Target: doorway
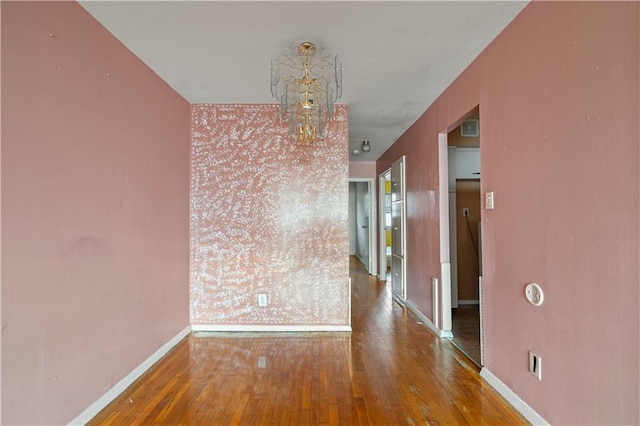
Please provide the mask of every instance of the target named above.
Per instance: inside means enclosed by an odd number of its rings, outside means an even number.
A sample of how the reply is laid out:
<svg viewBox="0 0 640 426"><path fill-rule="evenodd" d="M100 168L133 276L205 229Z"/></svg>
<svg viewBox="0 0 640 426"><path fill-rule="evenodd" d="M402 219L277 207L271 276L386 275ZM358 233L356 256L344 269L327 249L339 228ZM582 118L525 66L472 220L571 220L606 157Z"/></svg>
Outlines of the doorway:
<svg viewBox="0 0 640 426"><path fill-rule="evenodd" d="M379 176L379 188L380 198L379 202L380 210L380 226L379 235L380 239L379 243L380 251L380 257L379 280L386 281L391 279L392 254L391 237L392 218L391 203L391 169L388 169Z"/></svg>
<svg viewBox="0 0 640 426"><path fill-rule="evenodd" d="M358 258L363 264L367 272L372 275L377 275L377 258L375 255L377 246L375 236L376 222L376 215L371 213L376 211L375 204L375 188L374 179L349 179L349 254Z"/></svg>
<svg viewBox="0 0 640 426"><path fill-rule="evenodd" d="M443 206L448 206L448 228L447 245L449 249L450 272L450 311L452 339L454 344L479 366L483 365L482 336L481 257L481 180L480 161L479 110L477 108L446 133L446 146L439 147L446 150L447 164L448 200Z"/></svg>
<svg viewBox="0 0 640 426"><path fill-rule="evenodd" d="M382 173L379 177L379 219L380 223L379 240L380 280L390 281L393 298L403 305L406 299L406 287L405 283L406 271L406 223L405 170L405 156L402 156L392 164L391 168Z"/></svg>
<svg viewBox="0 0 640 426"><path fill-rule="evenodd" d="M406 287L405 283L406 271L406 223L405 170L405 156L403 156L392 164L390 173L391 191L391 268L392 295L401 303L404 304L406 297Z"/></svg>

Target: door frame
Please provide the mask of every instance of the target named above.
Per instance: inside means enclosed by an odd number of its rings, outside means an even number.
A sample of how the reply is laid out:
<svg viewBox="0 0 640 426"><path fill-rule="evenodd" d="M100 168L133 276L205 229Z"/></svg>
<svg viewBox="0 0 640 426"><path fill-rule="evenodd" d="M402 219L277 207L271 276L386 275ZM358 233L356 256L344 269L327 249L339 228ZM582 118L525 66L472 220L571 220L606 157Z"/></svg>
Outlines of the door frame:
<svg viewBox="0 0 640 426"><path fill-rule="evenodd" d="M368 222L369 257L368 262L369 264L367 269L370 275L378 275L378 270L377 241L376 237L377 223L377 211L375 178L349 178L349 183L356 182L366 182L368 187L369 199L369 224Z"/></svg>
<svg viewBox="0 0 640 426"><path fill-rule="evenodd" d="M449 212L449 178L448 155L448 132L438 133L438 152L439 174L439 197L440 207L439 212L440 234L440 255L441 271L440 302L441 322L439 318L434 318L435 325L448 335L451 335L452 328L451 293L451 274Z"/></svg>
<svg viewBox="0 0 640 426"><path fill-rule="evenodd" d="M404 306L407 301L407 272L407 251L406 247L407 243L407 221L406 217L407 211L406 186L406 155L403 155L391 164L391 198L392 222L393 224L393 213L394 207L399 205L401 209L400 216L401 228L400 233L401 237L401 255L402 266L401 270L402 278L400 281L402 287L399 295L395 290L393 285L394 281L393 276L397 275L393 271L393 260L394 256L398 257L395 247L394 239L392 234L392 296ZM394 167L399 166L400 199L393 200L394 186L399 183L394 181ZM398 228L392 225L392 232Z"/></svg>
<svg viewBox="0 0 640 426"><path fill-rule="evenodd" d="M387 273L386 236L385 222L386 218L386 202L385 198L386 192L386 176L390 176L391 169L390 167L378 176L378 229L379 265L380 265L378 277L380 281L387 281Z"/></svg>
<svg viewBox="0 0 640 426"><path fill-rule="evenodd" d="M449 337L453 337L452 330L452 295L450 245L451 247L450 225L450 218L456 217L450 215L449 184L449 160L448 133L474 114L479 113L480 107L478 105L447 128L438 133L439 192L440 212L440 251L442 284L439 299L442 315L442 323L441 330ZM479 278L480 344L481 366L484 366L484 318L483 285L482 274ZM481 221L480 232L482 232L484 211L482 200L483 182L481 177L480 181L481 205L480 213ZM480 143L480 157L482 161L482 147ZM478 248L482 252L482 239ZM480 264L480 272L484 268Z"/></svg>

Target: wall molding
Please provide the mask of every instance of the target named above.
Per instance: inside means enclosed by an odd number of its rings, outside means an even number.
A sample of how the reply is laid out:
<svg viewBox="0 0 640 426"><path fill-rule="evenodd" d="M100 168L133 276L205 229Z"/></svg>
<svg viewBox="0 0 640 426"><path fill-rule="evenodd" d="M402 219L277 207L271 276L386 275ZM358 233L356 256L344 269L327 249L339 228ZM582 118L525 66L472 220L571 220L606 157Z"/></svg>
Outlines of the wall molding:
<svg viewBox="0 0 640 426"><path fill-rule="evenodd" d="M191 332L191 326L187 326L175 336L139 365L82 412L68 424L73 425L83 425L88 422L117 397L122 393L136 380L165 355L186 336Z"/></svg>
<svg viewBox="0 0 640 426"><path fill-rule="evenodd" d="M452 331L444 331L436 327L431 320L422 313L415 304L410 301L406 301L404 304L409 310L421 320L424 325L439 337L444 338L452 338L453 336Z"/></svg>
<svg viewBox="0 0 640 426"><path fill-rule="evenodd" d="M480 372L480 376L490 385L503 397L519 412L530 422L534 425L549 425L549 423L526 403L513 391L496 376L485 367L483 367Z"/></svg>
<svg viewBox="0 0 640 426"><path fill-rule="evenodd" d="M201 324L199 325L192 325L192 331L228 332L351 332L352 330L351 325L245 325L223 324Z"/></svg>

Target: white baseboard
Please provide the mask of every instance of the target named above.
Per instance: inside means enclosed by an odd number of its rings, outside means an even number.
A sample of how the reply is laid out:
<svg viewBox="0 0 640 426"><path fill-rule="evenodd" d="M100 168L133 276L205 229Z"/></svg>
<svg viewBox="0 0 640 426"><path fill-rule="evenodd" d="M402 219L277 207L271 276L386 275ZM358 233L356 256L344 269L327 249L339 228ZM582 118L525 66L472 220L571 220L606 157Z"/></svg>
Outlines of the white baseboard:
<svg viewBox="0 0 640 426"><path fill-rule="evenodd" d="M405 301L402 299L396 294L392 292L392 298L402 306L405 306Z"/></svg>
<svg viewBox="0 0 640 426"><path fill-rule="evenodd" d="M452 338L453 335L451 331L445 331L438 328L433 324L433 322L420 311L417 306L410 301L406 301L405 306L415 315L420 319L425 326L433 332L439 337L444 338Z"/></svg>
<svg viewBox="0 0 640 426"><path fill-rule="evenodd" d="M123 392L136 380L186 336L191 332L191 326L187 326L169 341L127 375L97 400L88 407L68 424L73 425L84 425L94 417L111 402Z"/></svg>
<svg viewBox="0 0 640 426"><path fill-rule="evenodd" d="M461 305L478 305L480 304L479 300L458 300L458 304Z"/></svg>
<svg viewBox="0 0 640 426"><path fill-rule="evenodd" d="M217 325L213 324L207 325L192 325L192 331L199 331L226 332L351 332L352 330L351 325L234 325L226 324Z"/></svg>
<svg viewBox="0 0 640 426"><path fill-rule="evenodd" d="M368 270L369 264L368 265L368 260L363 259L360 255L356 253L355 255L358 260L360 260L365 267L365 270Z"/></svg>
<svg viewBox="0 0 640 426"><path fill-rule="evenodd" d="M520 413L531 423L534 425L549 425L549 423L541 416L536 412L527 404L514 392L507 386L496 376L485 367L483 367L480 372L480 376L486 381Z"/></svg>

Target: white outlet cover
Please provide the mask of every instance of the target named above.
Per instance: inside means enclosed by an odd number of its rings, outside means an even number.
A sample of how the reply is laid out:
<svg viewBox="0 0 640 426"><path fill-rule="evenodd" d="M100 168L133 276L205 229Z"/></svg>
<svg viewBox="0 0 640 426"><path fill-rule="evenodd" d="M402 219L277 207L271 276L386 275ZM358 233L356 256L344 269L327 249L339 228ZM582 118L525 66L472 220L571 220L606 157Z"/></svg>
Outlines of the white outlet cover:
<svg viewBox="0 0 640 426"><path fill-rule="evenodd" d="M541 358L533 353L529 351L529 371L540 380L541 380Z"/></svg>
<svg viewBox="0 0 640 426"><path fill-rule="evenodd" d="M261 369L267 368L266 367L266 357L264 356L260 356L258 359L257 367Z"/></svg>
<svg viewBox="0 0 640 426"><path fill-rule="evenodd" d="M268 303L266 294L258 294L258 306L261 307L266 307Z"/></svg>
<svg viewBox="0 0 640 426"><path fill-rule="evenodd" d="M486 192L485 195L485 209L489 210L490 209L494 209L494 193L492 192Z"/></svg>
<svg viewBox="0 0 640 426"><path fill-rule="evenodd" d="M543 304L544 298L544 294L542 288L536 283L529 283L525 289L525 294L527 299L531 304L535 306L539 306Z"/></svg>

